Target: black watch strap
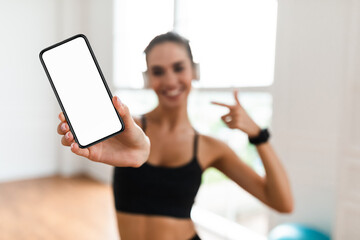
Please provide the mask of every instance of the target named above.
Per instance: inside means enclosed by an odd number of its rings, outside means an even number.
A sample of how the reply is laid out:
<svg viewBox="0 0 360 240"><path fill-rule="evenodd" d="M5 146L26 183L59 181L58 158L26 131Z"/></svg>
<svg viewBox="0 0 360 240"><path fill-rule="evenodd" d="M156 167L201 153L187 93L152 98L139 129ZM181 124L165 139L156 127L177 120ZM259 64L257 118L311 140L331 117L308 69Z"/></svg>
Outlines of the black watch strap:
<svg viewBox="0 0 360 240"><path fill-rule="evenodd" d="M258 136L250 138L249 136L249 142L255 145L258 145L262 143L267 142L270 137L270 134L267 128L261 130Z"/></svg>

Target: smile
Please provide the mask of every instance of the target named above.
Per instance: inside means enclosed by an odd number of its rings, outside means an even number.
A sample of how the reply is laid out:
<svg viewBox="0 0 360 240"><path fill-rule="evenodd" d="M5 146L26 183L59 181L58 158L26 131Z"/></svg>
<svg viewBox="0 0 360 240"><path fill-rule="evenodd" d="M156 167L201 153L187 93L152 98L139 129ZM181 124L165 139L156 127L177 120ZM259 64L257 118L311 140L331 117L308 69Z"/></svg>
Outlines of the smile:
<svg viewBox="0 0 360 240"><path fill-rule="evenodd" d="M183 91L181 88L176 88L178 89L168 90L163 91L163 95L167 96L168 97L176 97L180 95Z"/></svg>

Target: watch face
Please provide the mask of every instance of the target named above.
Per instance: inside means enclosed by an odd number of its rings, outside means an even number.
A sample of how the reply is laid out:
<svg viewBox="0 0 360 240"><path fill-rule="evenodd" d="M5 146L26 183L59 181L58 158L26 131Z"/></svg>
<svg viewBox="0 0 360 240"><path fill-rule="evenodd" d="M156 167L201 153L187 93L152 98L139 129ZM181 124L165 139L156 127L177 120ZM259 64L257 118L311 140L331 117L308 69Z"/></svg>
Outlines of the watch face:
<svg viewBox="0 0 360 240"><path fill-rule="evenodd" d="M249 138L249 142L256 145L262 143L267 142L270 136L270 132L269 134L268 129L262 129L257 137Z"/></svg>

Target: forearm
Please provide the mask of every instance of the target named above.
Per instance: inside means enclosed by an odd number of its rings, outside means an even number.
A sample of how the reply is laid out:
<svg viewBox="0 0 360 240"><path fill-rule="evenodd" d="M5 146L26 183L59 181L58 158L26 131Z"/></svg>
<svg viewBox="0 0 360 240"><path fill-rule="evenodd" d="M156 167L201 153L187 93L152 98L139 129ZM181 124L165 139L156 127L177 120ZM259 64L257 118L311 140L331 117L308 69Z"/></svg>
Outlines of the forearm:
<svg viewBox="0 0 360 240"><path fill-rule="evenodd" d="M250 117L240 103L237 95L237 91L234 91L235 105L229 105L217 102L211 102L214 104L226 107L230 110L228 114L223 115L221 118L230 129L239 129L248 135L252 142L257 144L257 150L262 160L266 174L266 178L262 179L254 172L247 170L248 173L247 178L243 179L234 173L235 169L228 169L223 166L219 168L226 169L225 172L232 176L239 185L242 186L260 200L277 210L281 212L291 212L293 208L293 200L288 179L284 169L274 150L268 142L262 143L261 142L266 141L269 135L265 132L262 132L260 128Z"/></svg>
<svg viewBox="0 0 360 240"><path fill-rule="evenodd" d="M289 181L286 173L284 168L271 145L269 142L257 145L257 150L262 161L266 172L265 183L264 189L269 205L275 209L281 212L291 212L293 209L293 199L292 195Z"/></svg>

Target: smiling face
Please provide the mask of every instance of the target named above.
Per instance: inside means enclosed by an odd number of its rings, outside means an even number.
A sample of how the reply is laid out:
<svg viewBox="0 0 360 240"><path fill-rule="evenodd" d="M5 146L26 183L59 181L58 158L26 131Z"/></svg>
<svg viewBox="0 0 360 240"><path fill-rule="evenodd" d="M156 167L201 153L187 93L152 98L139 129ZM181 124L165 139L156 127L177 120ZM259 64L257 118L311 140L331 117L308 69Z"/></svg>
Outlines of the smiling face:
<svg viewBox="0 0 360 240"><path fill-rule="evenodd" d="M194 70L189 56L184 46L177 43L171 42L167 42L161 43L153 47L147 55L147 59L148 75L150 87L154 90L158 97L159 103L162 107L171 108L180 106L187 103L187 98L191 89L191 82L194 77Z"/></svg>

